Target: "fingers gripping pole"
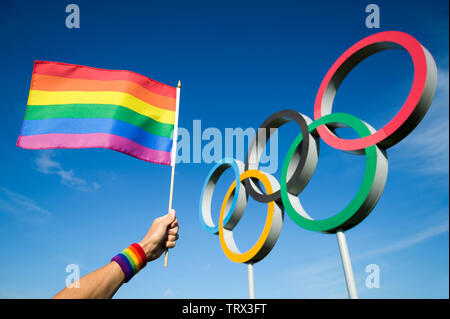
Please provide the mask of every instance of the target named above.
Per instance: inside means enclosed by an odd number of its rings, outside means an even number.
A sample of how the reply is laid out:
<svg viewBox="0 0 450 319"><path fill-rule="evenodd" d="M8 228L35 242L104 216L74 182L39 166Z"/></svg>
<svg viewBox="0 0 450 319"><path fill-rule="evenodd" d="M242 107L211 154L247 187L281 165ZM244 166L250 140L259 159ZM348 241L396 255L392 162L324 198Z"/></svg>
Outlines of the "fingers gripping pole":
<svg viewBox="0 0 450 319"><path fill-rule="evenodd" d="M347 288L350 299L358 299L358 295L352 268L349 252L345 235L343 231L339 231L335 234L337 235L338 243L340 251L343 267L346 280Z"/></svg>
<svg viewBox="0 0 450 319"><path fill-rule="evenodd" d="M171 173L170 191L169 198L169 205L168 212L170 212L172 208L173 193L174 179L176 159L177 145L178 128L179 108L180 96L181 82L179 81L177 86L176 93L176 108L174 125L173 138L173 142L171 156L171 164L172 168ZM168 261L168 248L165 252L164 263L164 267L167 267Z"/></svg>

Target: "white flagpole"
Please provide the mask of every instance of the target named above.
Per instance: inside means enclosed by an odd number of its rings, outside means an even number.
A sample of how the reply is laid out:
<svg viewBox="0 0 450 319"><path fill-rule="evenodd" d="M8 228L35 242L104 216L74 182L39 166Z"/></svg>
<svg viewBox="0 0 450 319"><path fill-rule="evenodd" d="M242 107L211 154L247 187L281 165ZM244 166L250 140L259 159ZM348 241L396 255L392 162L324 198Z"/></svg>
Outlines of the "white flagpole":
<svg viewBox="0 0 450 319"><path fill-rule="evenodd" d="M171 168L172 166L171 173L170 192L169 199L169 206L168 211L170 212L172 208L173 192L174 179L176 159L177 147L178 126L179 110L180 96L181 82L179 81L177 86L176 93L176 106L174 126L173 137L173 142L171 154ZM164 262L164 267L167 267L168 259L168 251L166 248Z"/></svg>
<svg viewBox="0 0 450 319"><path fill-rule="evenodd" d="M358 299L358 295L355 281L352 266L349 252L345 235L343 231L340 230L336 232L342 262L349 296L350 299Z"/></svg>
<svg viewBox="0 0 450 319"><path fill-rule="evenodd" d="M249 263L248 266L248 276L249 294L249 299L255 299L254 280L254 268L253 263Z"/></svg>

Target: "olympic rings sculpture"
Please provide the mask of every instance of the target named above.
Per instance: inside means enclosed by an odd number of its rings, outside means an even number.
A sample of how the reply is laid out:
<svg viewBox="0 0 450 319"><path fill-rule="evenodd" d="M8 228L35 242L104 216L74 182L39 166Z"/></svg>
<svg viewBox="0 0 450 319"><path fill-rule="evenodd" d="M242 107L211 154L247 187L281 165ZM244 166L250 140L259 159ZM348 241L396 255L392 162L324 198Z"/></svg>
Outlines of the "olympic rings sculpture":
<svg viewBox="0 0 450 319"><path fill-rule="evenodd" d="M412 36L402 32L388 31L372 35L356 43L340 56L327 73L320 86L316 97L314 109L314 121L304 115L293 110L283 110L273 114L262 123L261 128L276 129L290 121L296 122L300 128L300 132L291 145L283 162L279 183L273 175L258 170L259 162L263 149L274 130L263 130L259 130L249 148L245 164L235 159L224 158L211 169L205 181L200 198L200 222L208 232L219 235L221 246L225 254L230 260L240 263L254 263L263 259L271 250L278 239L283 222L284 210L298 226L308 230L326 233L335 233L340 230L344 231L356 226L372 211L382 194L387 179L388 165L386 150L402 140L417 126L428 110L432 102L436 88L437 78L436 64L431 54ZM395 48L405 49L413 59L414 77L411 90L404 104L394 118L378 131L363 121L352 115L344 113L332 113L333 100L340 85L353 68L366 58L380 51ZM355 197L345 208L330 218L315 220L304 210L298 197L311 179L319 159L319 137L327 144L336 149L366 156L365 172L362 183ZM268 205L266 221L262 233L254 246L244 253L239 251L233 237L233 230L244 213L249 195L257 201ZM211 216L211 202L215 186L220 177L229 168L233 169L235 180L229 188L222 203L218 224L214 223ZM358 139L344 139L337 136L332 130L339 127L350 127L359 135ZM250 158L256 159L255 163L251 163Z"/></svg>

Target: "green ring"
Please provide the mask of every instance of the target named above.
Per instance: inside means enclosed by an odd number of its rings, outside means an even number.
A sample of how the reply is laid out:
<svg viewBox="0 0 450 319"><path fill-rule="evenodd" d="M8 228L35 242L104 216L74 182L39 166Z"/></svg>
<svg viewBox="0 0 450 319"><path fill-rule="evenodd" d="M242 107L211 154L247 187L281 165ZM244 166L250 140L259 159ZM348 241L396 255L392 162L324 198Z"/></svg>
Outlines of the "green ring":
<svg viewBox="0 0 450 319"><path fill-rule="evenodd" d="M288 197L286 180L287 176L288 166L296 148L298 147L302 140L302 134L300 133L291 145L283 163L280 181L280 187L282 200L285 210L293 221L302 228L313 231L330 233L334 233L340 230L346 230L355 226L367 216L368 212L360 212L356 214L368 196L374 182L377 168L377 146L373 145L365 148L366 163L365 174L361 185L356 195L350 203L341 211L332 217L320 220L314 220L308 219L300 215L292 205ZM311 123L308 127L310 133L321 125L332 123L342 123L347 125L356 131L361 138L371 134L370 130L363 121L352 115L344 113L334 113L324 116Z"/></svg>

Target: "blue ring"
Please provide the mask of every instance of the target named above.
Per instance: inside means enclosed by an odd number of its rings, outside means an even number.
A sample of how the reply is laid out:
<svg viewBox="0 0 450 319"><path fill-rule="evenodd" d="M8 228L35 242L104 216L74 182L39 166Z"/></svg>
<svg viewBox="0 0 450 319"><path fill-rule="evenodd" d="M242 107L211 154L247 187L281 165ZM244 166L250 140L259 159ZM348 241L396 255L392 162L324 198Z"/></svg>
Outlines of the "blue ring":
<svg viewBox="0 0 450 319"><path fill-rule="evenodd" d="M224 170L219 174L218 179L222 175L224 171L230 167L232 168L235 175L236 183L236 187L235 192L236 196L234 196L233 201L227 214L224 218L224 227L228 224L236 205L238 200L238 196L240 188L240 175L239 168L237 164L233 158L223 158L210 170L202 188L200 199L199 208L199 213L200 221L203 227L210 233L214 234L218 234L219 230L219 225L211 226L207 225L203 218L202 203L203 203L204 195L205 190L215 171L223 166L226 166Z"/></svg>

